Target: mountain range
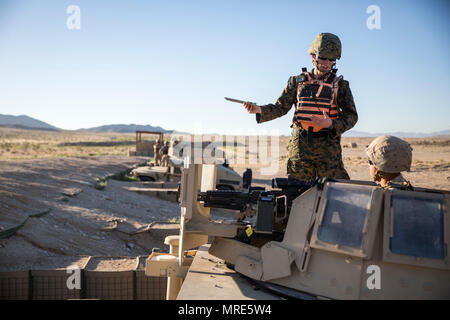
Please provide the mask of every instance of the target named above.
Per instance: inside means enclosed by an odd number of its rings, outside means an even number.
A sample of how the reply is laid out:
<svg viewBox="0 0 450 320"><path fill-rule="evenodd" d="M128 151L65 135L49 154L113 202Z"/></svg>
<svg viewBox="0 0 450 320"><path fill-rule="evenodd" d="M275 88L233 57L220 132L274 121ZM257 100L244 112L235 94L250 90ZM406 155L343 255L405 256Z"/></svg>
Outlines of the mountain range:
<svg viewBox="0 0 450 320"><path fill-rule="evenodd" d="M12 115L4 115L0 114L0 126L5 127L11 127L25 129L33 129L57 131L62 131L63 129L58 128L47 123L25 115L14 116ZM165 133L172 133L174 130L167 130L158 126L130 124L113 124L111 125L106 125L90 128L85 128L79 129L79 131L102 132L129 133L133 133L137 131L157 131ZM391 135L404 138L420 138L444 136L450 136L450 130L446 130L437 132L429 133L407 132L374 133L363 132L351 130L344 133L343 137L374 137L382 135Z"/></svg>
<svg viewBox="0 0 450 320"><path fill-rule="evenodd" d="M128 133L133 133L137 131L156 131L165 133L172 132L171 130L167 130L161 127L157 126L146 125L126 124L114 124L110 125L105 125L91 128L83 129L79 129L80 131L101 132L105 132Z"/></svg>
<svg viewBox="0 0 450 320"><path fill-rule="evenodd" d="M0 126L14 127L18 128L27 129L32 129L51 130L55 131L62 130L58 128L41 121L25 115L14 116L12 115L4 115L0 114Z"/></svg>
<svg viewBox="0 0 450 320"><path fill-rule="evenodd" d="M0 126L5 127L11 127L23 129L31 129L59 131L62 131L63 129L58 128L47 123L25 115L21 115L17 116L0 114ZM107 125L89 128L83 128L76 130L79 131L102 132L129 133L133 133L137 131L156 131L166 133L172 132L172 130L167 130L161 127L157 126L146 125L128 124L113 124L111 125Z"/></svg>

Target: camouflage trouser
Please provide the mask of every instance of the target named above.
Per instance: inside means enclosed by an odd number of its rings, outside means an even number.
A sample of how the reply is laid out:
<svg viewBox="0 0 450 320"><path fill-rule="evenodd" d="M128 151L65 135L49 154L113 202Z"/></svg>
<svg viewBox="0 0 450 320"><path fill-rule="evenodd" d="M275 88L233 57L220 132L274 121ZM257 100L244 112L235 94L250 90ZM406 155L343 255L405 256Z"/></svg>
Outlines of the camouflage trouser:
<svg viewBox="0 0 450 320"><path fill-rule="evenodd" d="M155 153L155 166L160 166L161 164L161 155L159 153Z"/></svg>
<svg viewBox="0 0 450 320"><path fill-rule="evenodd" d="M166 167L170 166L169 165L169 161L170 157L169 155L162 155L161 166Z"/></svg>
<svg viewBox="0 0 450 320"><path fill-rule="evenodd" d="M344 167L342 159L342 151L340 143L340 137L334 139L327 137L316 137L308 144L307 138L300 136L300 130L295 128L293 131L288 147L287 174L293 177L302 180L313 180L319 177L327 177L341 179L350 179L348 174Z"/></svg>

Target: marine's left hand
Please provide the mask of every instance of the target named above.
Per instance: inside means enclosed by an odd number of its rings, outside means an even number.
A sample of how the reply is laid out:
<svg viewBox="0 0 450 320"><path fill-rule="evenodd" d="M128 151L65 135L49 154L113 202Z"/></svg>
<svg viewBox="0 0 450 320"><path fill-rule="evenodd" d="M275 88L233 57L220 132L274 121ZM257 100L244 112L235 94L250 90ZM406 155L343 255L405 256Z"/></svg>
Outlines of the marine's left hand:
<svg viewBox="0 0 450 320"><path fill-rule="evenodd" d="M329 117L325 111L323 111L323 118L313 117L312 116L311 120L314 124L315 125L321 127L322 129L331 127L332 123L332 121Z"/></svg>

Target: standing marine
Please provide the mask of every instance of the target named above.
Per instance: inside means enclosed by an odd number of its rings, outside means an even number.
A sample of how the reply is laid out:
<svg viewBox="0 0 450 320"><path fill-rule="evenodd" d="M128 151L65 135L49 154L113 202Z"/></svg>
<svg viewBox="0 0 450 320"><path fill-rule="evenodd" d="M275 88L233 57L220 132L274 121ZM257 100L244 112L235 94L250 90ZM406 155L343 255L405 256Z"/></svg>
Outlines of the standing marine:
<svg viewBox="0 0 450 320"><path fill-rule="evenodd" d="M153 145L154 151L155 162L155 166L160 166L161 164L161 160L162 158L160 152L161 148L163 147L161 139L157 139L156 143Z"/></svg>
<svg viewBox="0 0 450 320"><path fill-rule="evenodd" d="M272 120L287 114L293 105L295 109L292 126L293 130L288 148L287 172L289 176L302 180L313 180L319 177L328 177L342 179L350 179L342 160L341 135L356 124L358 117L353 97L348 82L341 76L337 76L336 60L341 58L341 42L336 35L329 33L320 33L314 40L308 51L311 56L314 68L308 72L306 68L302 68L302 73L289 78L287 85L275 103L261 106L247 102L243 104L248 112L256 114L256 121L260 123Z"/></svg>
<svg viewBox="0 0 450 320"><path fill-rule="evenodd" d="M169 165L169 160L170 156L169 155L169 148L170 144L169 141L166 141L159 151L161 158L161 166L166 167L170 166Z"/></svg>

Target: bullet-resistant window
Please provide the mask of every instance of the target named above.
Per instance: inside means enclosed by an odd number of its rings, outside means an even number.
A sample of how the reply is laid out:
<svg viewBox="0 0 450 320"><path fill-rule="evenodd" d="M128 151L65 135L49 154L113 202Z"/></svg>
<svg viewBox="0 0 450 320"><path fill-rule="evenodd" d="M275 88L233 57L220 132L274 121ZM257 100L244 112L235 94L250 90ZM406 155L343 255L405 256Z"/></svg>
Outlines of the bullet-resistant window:
<svg viewBox="0 0 450 320"><path fill-rule="evenodd" d="M363 242L363 231L369 206L371 200L372 192L371 188L362 188L357 186L345 185L338 188L332 187L328 189L327 202L323 217L317 235L318 239L329 243L349 246L355 248L362 248Z"/></svg>
<svg viewBox="0 0 450 320"><path fill-rule="evenodd" d="M414 197L403 194L394 194L391 198L391 209L392 207L390 248L391 252L398 254L419 257L435 259L445 259L446 253L446 248L444 242L444 196L440 195L432 198L422 198Z"/></svg>

